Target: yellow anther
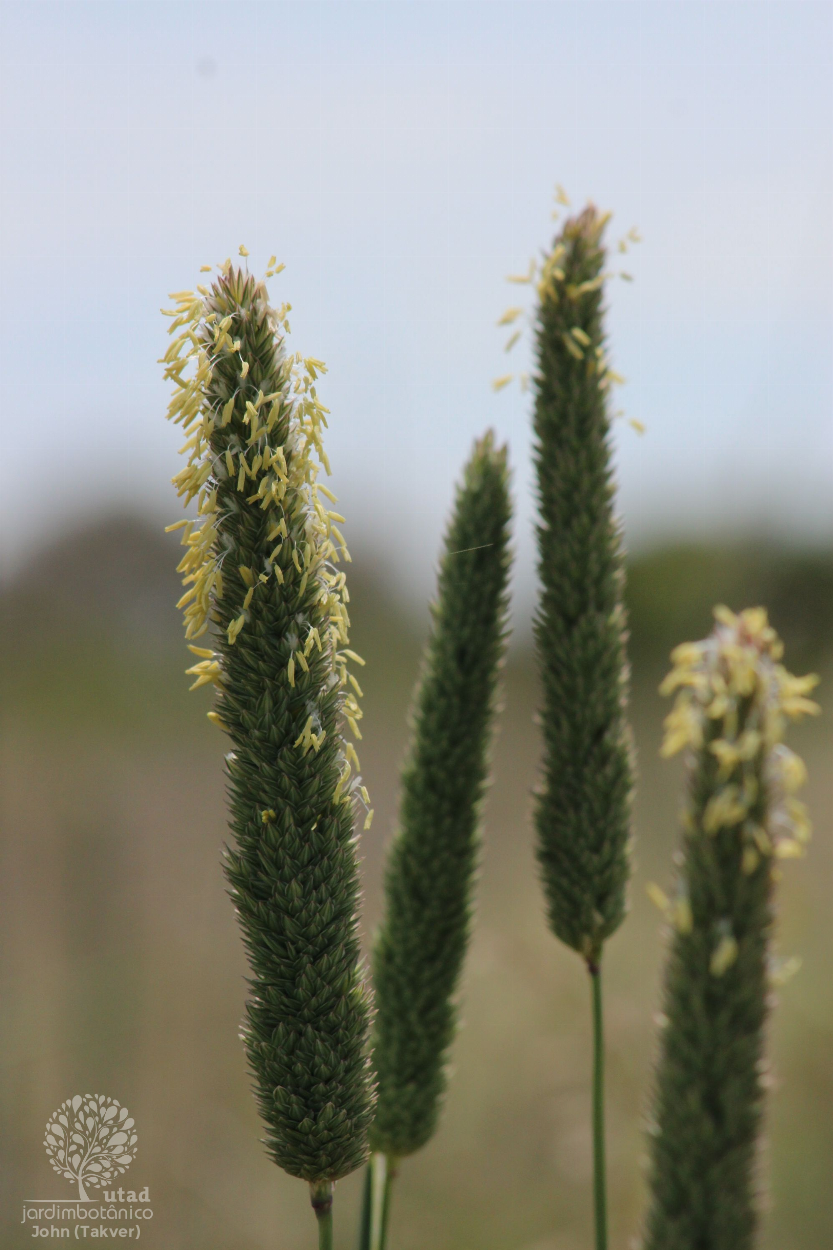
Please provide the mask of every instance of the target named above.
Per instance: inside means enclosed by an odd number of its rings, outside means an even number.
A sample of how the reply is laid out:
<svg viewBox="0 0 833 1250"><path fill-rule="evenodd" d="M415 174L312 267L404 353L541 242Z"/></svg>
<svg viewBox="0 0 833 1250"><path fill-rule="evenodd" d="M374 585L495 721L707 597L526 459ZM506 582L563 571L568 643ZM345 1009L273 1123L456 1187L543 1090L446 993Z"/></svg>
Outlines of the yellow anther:
<svg viewBox="0 0 833 1250"><path fill-rule="evenodd" d="M234 644L245 622L245 615L241 614L228 626L227 635L230 644Z"/></svg>
<svg viewBox="0 0 833 1250"><path fill-rule="evenodd" d="M523 312L523 308L519 306L514 306L507 309L499 319L496 324L500 326L508 325L514 323Z"/></svg>
<svg viewBox="0 0 833 1250"><path fill-rule="evenodd" d="M735 938L730 935L724 935L713 952L710 961L710 971L713 976L721 978L737 960L738 948Z"/></svg>

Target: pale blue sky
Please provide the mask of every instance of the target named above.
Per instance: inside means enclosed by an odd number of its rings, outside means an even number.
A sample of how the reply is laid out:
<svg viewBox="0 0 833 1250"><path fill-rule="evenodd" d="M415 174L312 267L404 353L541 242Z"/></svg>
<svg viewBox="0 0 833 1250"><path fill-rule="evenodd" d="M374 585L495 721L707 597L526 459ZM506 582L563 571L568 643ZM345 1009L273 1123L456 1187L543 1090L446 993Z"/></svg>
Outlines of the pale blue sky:
<svg viewBox="0 0 833 1250"><path fill-rule="evenodd" d="M12 564L39 538L116 499L174 521L181 513L169 485L180 440L163 419L167 393L156 361L164 348L166 292L194 284L199 266L247 246L258 271L273 251L288 265L271 289L293 303L293 344L330 365L321 393L332 412L329 446L333 480L354 536L367 535L423 593L455 478L472 438L491 423L511 444L519 511L520 583L528 588L532 560L528 398L515 388L493 395L489 381L508 369L496 320L517 290L504 284L551 236L552 189L559 180L577 205L588 197L613 211L612 240L636 223L645 241L624 262L637 280L610 289L614 365L629 379L615 401L648 426L642 438L621 422L616 435L621 507L630 545L707 529L827 537L833 518L832 216L833 7L826 3L621 2L367 3L6 3L0 5L0 249L4 287L0 341L0 418L3 430L3 546ZM509 366L525 367L522 345Z"/></svg>

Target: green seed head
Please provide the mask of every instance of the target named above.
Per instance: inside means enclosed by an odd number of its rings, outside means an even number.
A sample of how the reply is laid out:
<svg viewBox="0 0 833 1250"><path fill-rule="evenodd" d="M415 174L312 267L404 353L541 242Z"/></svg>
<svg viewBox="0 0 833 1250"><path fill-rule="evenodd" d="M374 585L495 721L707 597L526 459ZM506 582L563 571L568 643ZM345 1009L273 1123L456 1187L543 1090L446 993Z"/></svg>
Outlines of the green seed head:
<svg viewBox="0 0 833 1250"><path fill-rule="evenodd" d="M625 914L632 779L631 742L625 716L627 677L621 543L614 511L607 397L613 376L606 361L602 302L605 254L602 239L606 218L591 206L567 221L539 272L536 336L537 368L534 378L534 452L537 477L540 598L535 620L535 637L543 687L541 721L544 744L541 781L536 800L538 856L554 934L592 963Z"/></svg>
<svg viewBox="0 0 833 1250"><path fill-rule="evenodd" d="M410 751L403 774L399 832L391 848L386 873L385 917L374 947L373 968L377 1010L374 1031L374 1062L378 1079L377 1117L371 1133L374 1148L395 1156L408 1155L426 1143L436 1128L446 1081L446 1063L455 1028L455 998L470 929L473 880L477 859L479 811L486 780L488 749L498 670L504 646L510 510L505 452L487 435L475 448L458 491L440 565L438 591L420 684L416 693Z"/></svg>

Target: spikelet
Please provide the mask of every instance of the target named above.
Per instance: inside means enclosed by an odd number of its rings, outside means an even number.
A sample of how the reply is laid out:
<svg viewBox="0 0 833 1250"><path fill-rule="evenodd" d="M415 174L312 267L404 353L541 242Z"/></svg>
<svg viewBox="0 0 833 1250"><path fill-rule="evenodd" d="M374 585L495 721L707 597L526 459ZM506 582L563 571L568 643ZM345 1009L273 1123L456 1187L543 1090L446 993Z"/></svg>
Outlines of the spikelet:
<svg viewBox="0 0 833 1250"><path fill-rule="evenodd" d="M226 261L211 286L175 295L165 373L174 386L168 417L184 427L187 464L173 481L186 504L196 501L197 517L182 528L185 634L192 641L212 630L214 646L194 648L201 660L190 671L197 686L211 683L217 692L212 718L233 740L227 764L234 847L227 851L225 867L252 969L244 1039L270 1155L291 1174L313 1182L329 1183L363 1163L372 1104L367 1048L369 1005L360 975L356 920L358 881L353 829L355 804L367 807L354 748L344 738L345 723L359 736L360 706L349 671L347 588L338 562L349 557L316 483L320 464L329 471L321 439L327 415L314 386L324 364L287 350L289 304L271 308L264 283Z"/></svg>
<svg viewBox="0 0 833 1250"><path fill-rule="evenodd" d="M677 901L671 905L655 886L651 892L672 924L663 1003L664 1028L656 1078L651 1170L651 1199L645 1250L752 1250L757 1222L756 1150L764 1099L763 1032L770 989L772 894L779 859L802 856L810 833L806 810L794 795L806 776L803 764L782 742L786 722L819 710L808 697L817 679L792 677L780 662L783 648L761 607L735 614L722 607L715 610L716 625L708 640L678 647L672 654L674 667L660 689L677 697L666 722L664 756L686 749L690 760L690 781Z"/></svg>

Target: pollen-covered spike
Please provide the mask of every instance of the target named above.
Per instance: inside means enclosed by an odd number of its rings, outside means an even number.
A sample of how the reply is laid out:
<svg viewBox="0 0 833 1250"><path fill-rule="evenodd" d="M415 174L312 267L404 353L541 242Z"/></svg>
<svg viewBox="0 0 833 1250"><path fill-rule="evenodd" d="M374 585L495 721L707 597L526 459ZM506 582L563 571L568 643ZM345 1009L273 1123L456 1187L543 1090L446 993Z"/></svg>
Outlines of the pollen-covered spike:
<svg viewBox="0 0 833 1250"><path fill-rule="evenodd" d="M317 499L316 475L326 460L321 443L325 410L308 388L309 372L324 373L323 362L288 352L284 319L268 303L265 285L227 260L206 292L184 298L173 324L179 336L166 369L175 387L168 415L187 429L189 465L176 479L180 495L197 503L198 519L184 525L183 596L186 636L193 640L211 627L213 649L192 647L201 661L190 670L197 686L215 684L218 696L210 718L231 737L234 749L227 757L232 845L225 866L251 966L244 1039L269 1153L287 1172L314 1183L330 1183L364 1162L373 1103L368 1054L369 1003L361 972L357 931L358 873L353 828L360 796L351 789L347 724L357 728L361 710L341 679L348 659L337 640L348 640L347 587L328 578L329 520Z"/></svg>

